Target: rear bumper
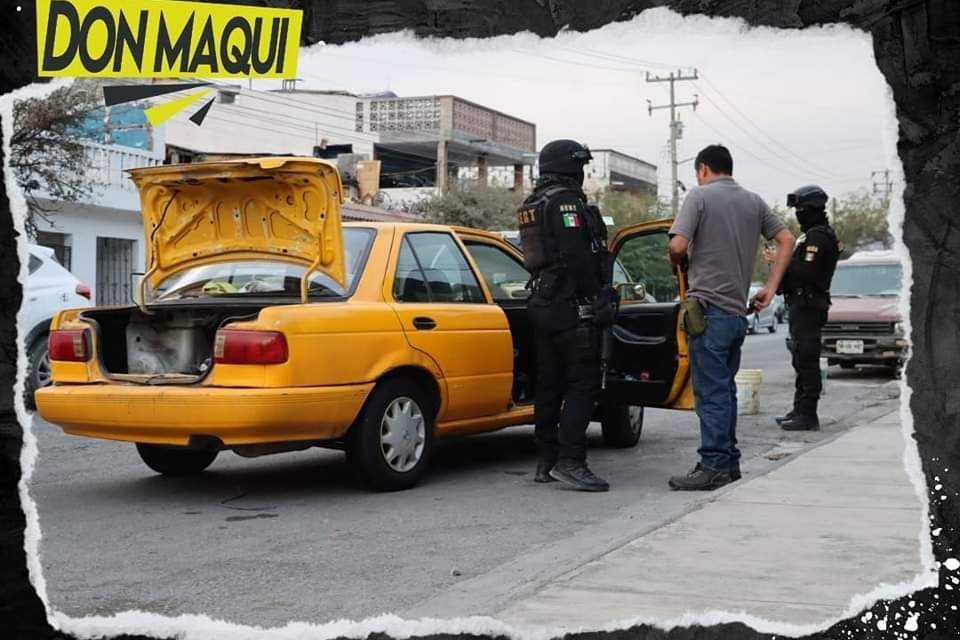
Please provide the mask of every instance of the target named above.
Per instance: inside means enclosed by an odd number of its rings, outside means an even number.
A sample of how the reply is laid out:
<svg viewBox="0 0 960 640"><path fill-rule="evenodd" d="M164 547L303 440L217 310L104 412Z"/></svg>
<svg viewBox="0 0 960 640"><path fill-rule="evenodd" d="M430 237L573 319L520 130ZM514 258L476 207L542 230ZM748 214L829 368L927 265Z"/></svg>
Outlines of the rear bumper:
<svg viewBox="0 0 960 640"><path fill-rule="evenodd" d="M850 334L846 335L834 334L827 334L822 336L821 356L835 362L878 363L884 363L905 360L908 346L907 338L891 335L864 335ZM856 354L838 353L836 348L838 340L863 340L864 349L862 354Z"/></svg>
<svg viewBox="0 0 960 640"><path fill-rule="evenodd" d="M39 390L36 395L39 414L50 423L60 426L68 434L115 440L184 446L195 436L215 437L228 446L310 440L330 440L342 437L354 421L374 384L325 387L270 389L141 386L109 384L99 385L58 385Z"/></svg>

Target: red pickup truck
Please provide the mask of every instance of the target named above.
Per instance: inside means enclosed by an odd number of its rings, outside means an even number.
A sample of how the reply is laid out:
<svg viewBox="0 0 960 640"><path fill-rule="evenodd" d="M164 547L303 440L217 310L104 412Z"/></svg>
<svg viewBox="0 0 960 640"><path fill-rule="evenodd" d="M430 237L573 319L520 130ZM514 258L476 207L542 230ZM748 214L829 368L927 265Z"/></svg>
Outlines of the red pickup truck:
<svg viewBox="0 0 960 640"><path fill-rule="evenodd" d="M828 359L829 365L839 365L843 368L853 368L859 365L883 365L899 371L906 357L909 344L900 310L900 298L902 290L902 266L900 258L893 251L866 251L854 254L851 258L839 262L831 286L832 305L822 333L822 356Z"/></svg>

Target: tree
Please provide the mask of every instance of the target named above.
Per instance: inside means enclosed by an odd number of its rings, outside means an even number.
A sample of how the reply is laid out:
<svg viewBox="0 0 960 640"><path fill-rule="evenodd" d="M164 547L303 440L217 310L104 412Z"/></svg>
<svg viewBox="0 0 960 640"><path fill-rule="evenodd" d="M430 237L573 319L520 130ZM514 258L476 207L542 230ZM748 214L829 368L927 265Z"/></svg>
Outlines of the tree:
<svg viewBox="0 0 960 640"><path fill-rule="evenodd" d="M491 230L511 230L517 228L517 211L525 197L522 192L465 181L452 186L446 193L437 194L412 208L414 212L422 213L428 221L440 224L454 225Z"/></svg>
<svg viewBox="0 0 960 640"><path fill-rule="evenodd" d="M842 258L848 257L858 250L873 245L878 245L886 250L893 246L893 238L890 233L888 217L889 209L889 198L875 196L861 189L860 191L846 194L831 202L830 213L831 222L843 249Z"/></svg>
<svg viewBox="0 0 960 640"><path fill-rule="evenodd" d="M595 194L594 198L601 210L602 214L614 218L613 231L618 230L624 227L656 219L670 217L669 204L658 200L654 194L637 194L632 192L616 190L609 188Z"/></svg>
<svg viewBox="0 0 960 640"><path fill-rule="evenodd" d="M79 81L61 88L42 98L29 98L15 102L13 108L13 133L10 139L10 167L17 182L24 194L28 207L26 223L27 234L36 238L38 218L51 224L53 215L58 209L57 202L81 200L91 194L96 185L88 176L89 165L84 144L78 133L81 126L91 113L99 108L99 86L93 83ZM50 204L41 201L41 194L49 199Z"/></svg>

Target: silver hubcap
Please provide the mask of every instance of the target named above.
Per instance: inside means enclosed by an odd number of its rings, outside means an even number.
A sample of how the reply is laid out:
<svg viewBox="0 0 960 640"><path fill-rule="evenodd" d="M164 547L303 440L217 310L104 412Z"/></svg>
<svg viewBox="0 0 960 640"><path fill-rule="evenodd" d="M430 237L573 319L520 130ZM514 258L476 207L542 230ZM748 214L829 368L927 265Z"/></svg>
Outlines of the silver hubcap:
<svg viewBox="0 0 960 640"><path fill-rule="evenodd" d="M50 385L52 381L51 364L49 353L46 349L36 364L36 377L39 387L44 387Z"/></svg>
<svg viewBox="0 0 960 640"><path fill-rule="evenodd" d="M405 396L393 400L387 408L381 421L380 432L381 453L390 468L401 473L407 472L414 468L423 456L426 437L426 426L421 410L415 401Z"/></svg>
<svg viewBox="0 0 960 640"><path fill-rule="evenodd" d="M628 411L630 428L633 433L637 433L642 429L643 411L643 406L630 406Z"/></svg>

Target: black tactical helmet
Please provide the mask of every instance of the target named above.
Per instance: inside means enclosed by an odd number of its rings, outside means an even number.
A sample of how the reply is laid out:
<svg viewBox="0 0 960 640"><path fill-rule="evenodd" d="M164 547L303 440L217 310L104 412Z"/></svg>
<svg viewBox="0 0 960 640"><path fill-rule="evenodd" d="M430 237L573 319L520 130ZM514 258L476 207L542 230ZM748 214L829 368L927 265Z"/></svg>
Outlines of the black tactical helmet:
<svg viewBox="0 0 960 640"><path fill-rule="evenodd" d="M544 174L557 174L575 177L583 177L583 165L592 160L592 155L586 146L571 140L555 140L544 146L539 154L539 173Z"/></svg>
<svg viewBox="0 0 960 640"><path fill-rule="evenodd" d="M816 185L809 185L798 188L787 196L787 206L799 209L803 208L808 209L825 209L829 197L823 189Z"/></svg>

